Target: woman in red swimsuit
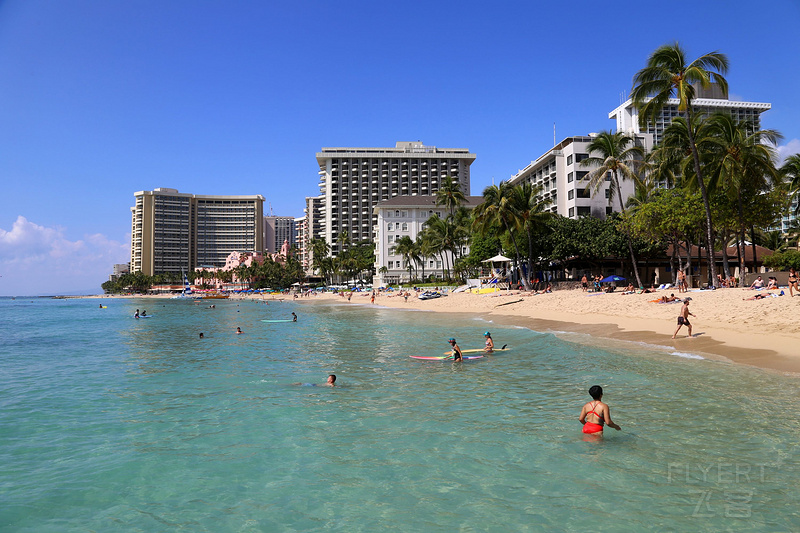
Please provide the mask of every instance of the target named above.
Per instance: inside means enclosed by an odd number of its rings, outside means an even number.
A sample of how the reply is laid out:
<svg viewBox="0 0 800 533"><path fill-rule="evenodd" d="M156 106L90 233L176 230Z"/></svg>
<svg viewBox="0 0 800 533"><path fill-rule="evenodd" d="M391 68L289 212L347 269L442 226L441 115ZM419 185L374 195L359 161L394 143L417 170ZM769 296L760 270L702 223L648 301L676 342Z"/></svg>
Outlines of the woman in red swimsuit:
<svg viewBox="0 0 800 533"><path fill-rule="evenodd" d="M602 434L604 423L610 427L620 431L621 428L611 420L610 409L607 404L602 402L603 391L602 387L596 385L589 388L589 393L594 401L590 402L583 406L579 419L583 426L583 433L590 434Z"/></svg>

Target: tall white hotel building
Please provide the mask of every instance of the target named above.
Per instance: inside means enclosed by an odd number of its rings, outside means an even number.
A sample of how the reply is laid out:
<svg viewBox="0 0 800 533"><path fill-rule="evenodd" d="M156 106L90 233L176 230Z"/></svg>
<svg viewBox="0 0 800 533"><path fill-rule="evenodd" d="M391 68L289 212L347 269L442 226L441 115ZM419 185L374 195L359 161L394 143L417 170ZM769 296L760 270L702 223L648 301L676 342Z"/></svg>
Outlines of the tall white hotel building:
<svg viewBox="0 0 800 533"><path fill-rule="evenodd" d="M320 174L319 238L324 238L331 247L331 253L335 256L340 250L339 238L345 230L351 243L373 240L373 231L378 222L373 207L380 202L399 196L426 196L436 194L445 176L450 176L458 182L465 195L470 192L470 166L477 156L466 149L439 148L425 145L421 142L397 142L395 148L324 148L316 154Z"/></svg>

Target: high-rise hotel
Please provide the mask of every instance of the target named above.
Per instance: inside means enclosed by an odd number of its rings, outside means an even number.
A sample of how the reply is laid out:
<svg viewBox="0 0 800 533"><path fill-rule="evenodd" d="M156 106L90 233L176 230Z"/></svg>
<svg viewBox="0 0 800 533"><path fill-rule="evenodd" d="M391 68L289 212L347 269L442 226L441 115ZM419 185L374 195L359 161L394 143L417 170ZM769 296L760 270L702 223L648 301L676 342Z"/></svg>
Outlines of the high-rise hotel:
<svg viewBox="0 0 800 533"><path fill-rule="evenodd" d="M230 252L263 252L263 207L264 197L260 195L236 196L211 196L180 193L175 189L158 188L152 191L141 191L134 193L136 205L131 208L132 218L131 243L131 272L142 272L148 275L172 272L177 273L189 271L197 267L223 267Z"/></svg>
<svg viewBox="0 0 800 533"><path fill-rule="evenodd" d="M455 149L426 146L420 142L397 142L395 148L324 148L315 155L319 165L321 205L319 211L320 217L319 234L331 247L332 254L336 256L340 249L340 237L346 236L350 242L373 241L373 228L377 225L377 216L372 209L377 203L399 196L424 196L436 194L445 176L450 176L458 182L465 195L470 192L470 166L477 157L466 149Z"/></svg>

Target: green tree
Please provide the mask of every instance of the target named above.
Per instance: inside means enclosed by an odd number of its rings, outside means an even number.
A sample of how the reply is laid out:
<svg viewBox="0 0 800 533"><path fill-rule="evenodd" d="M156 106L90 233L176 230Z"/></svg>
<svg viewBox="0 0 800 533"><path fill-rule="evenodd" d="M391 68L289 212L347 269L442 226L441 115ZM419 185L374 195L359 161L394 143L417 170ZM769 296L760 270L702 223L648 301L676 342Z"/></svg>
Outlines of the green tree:
<svg viewBox="0 0 800 533"><path fill-rule="evenodd" d="M484 201L475 208L473 225L478 232L484 232L492 226L499 226L509 234L515 253L514 265L517 272L520 259L519 248L515 239L516 233L522 229L523 224L518 212L515 208L513 197L513 186L506 180L497 185L492 185L485 188L483 192ZM526 289L530 288L528 276L520 276Z"/></svg>
<svg viewBox="0 0 800 533"><path fill-rule="evenodd" d="M678 43L659 47L649 57L645 68L641 69L634 77L631 95L634 104L639 110L640 122L643 126L648 122L655 122L670 98L675 97L679 100L678 110L686 119L688 124L693 124L694 111L692 105L695 95L695 84L707 89L713 83L717 84L722 91L727 95L727 82L723 75L728 71L728 60L726 56L718 52L707 53L688 64L685 52ZM710 269L710 282L717 286L716 267L713 258L714 231L710 201L700 164L700 157L691 126L687 131L694 169L703 202L706 218L706 226L707 258Z"/></svg>
<svg viewBox="0 0 800 533"><path fill-rule="evenodd" d="M412 268L418 259L417 249L414 241L409 236L405 235L400 238L395 244L395 252L403 257L403 259L409 274L409 283L412 279Z"/></svg>
<svg viewBox="0 0 800 533"><path fill-rule="evenodd" d="M460 206L463 205L466 200L464 193L461 190L459 182L450 176L445 176L442 181L439 188L436 193L436 206L443 205L450 211L450 217L454 216L455 209Z"/></svg>
<svg viewBox="0 0 800 533"><path fill-rule="evenodd" d="M789 190L793 197L798 200L796 205L795 214L800 214L800 154L794 154L787 157L782 166L781 170L788 182Z"/></svg>
<svg viewBox="0 0 800 533"><path fill-rule="evenodd" d="M782 138L775 130L763 130L755 131L752 122L738 122L727 113L716 113L709 118L703 136L696 141L701 154L701 160L708 175L708 187L710 191L721 189L736 199L737 211L740 232L741 244L745 239L745 228L754 226L755 220L749 224L745 213L755 213L752 204L760 202L759 195L766 193L775 184L781 182L781 175L775 164L776 152L773 146ZM740 272L744 272L744 265L740 263ZM755 263L755 244L753 244L754 262Z"/></svg>
<svg viewBox="0 0 800 533"><path fill-rule="evenodd" d="M542 188L526 182L514 187L512 194L514 208L517 213L523 230L527 238L528 257L527 266L528 273L526 277L530 279L534 271L535 252L537 237L543 230L547 221L552 217L552 213L546 210L547 203L539 199L542 192Z"/></svg>
<svg viewBox="0 0 800 533"><path fill-rule="evenodd" d="M605 130L593 138L587 149L591 156L581 161L581 166L587 167L592 166L597 167L588 174L589 182L587 186L595 194L601 189L607 174L612 174L609 188L612 195L616 193L620 206L620 211L625 215L625 202L622 196L620 180L628 179L637 181L634 165L637 161L637 157L641 158L644 154L642 148L635 145L635 139L631 136L621 132L613 133ZM634 273L638 287L643 287L640 277L631 237L628 237L628 247Z"/></svg>

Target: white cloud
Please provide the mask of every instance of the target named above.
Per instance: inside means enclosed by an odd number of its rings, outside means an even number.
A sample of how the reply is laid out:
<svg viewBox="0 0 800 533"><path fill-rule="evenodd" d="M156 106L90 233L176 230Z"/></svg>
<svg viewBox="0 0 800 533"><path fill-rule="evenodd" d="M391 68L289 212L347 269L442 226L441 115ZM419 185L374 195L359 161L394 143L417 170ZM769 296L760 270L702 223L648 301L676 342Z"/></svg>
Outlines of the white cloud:
<svg viewBox="0 0 800 533"><path fill-rule="evenodd" d="M18 216L10 231L0 228L0 295L22 295L55 294L89 290L99 293L101 283L107 280L114 263L128 262L130 244L112 240L101 234L86 235L83 240L71 241L65 235L65 228L41 226L28 220L23 216Z"/></svg>
<svg viewBox="0 0 800 533"><path fill-rule="evenodd" d="M779 165L782 165L786 158L791 155L800 153L800 139L792 139L785 144L777 146L777 150L779 158Z"/></svg>

